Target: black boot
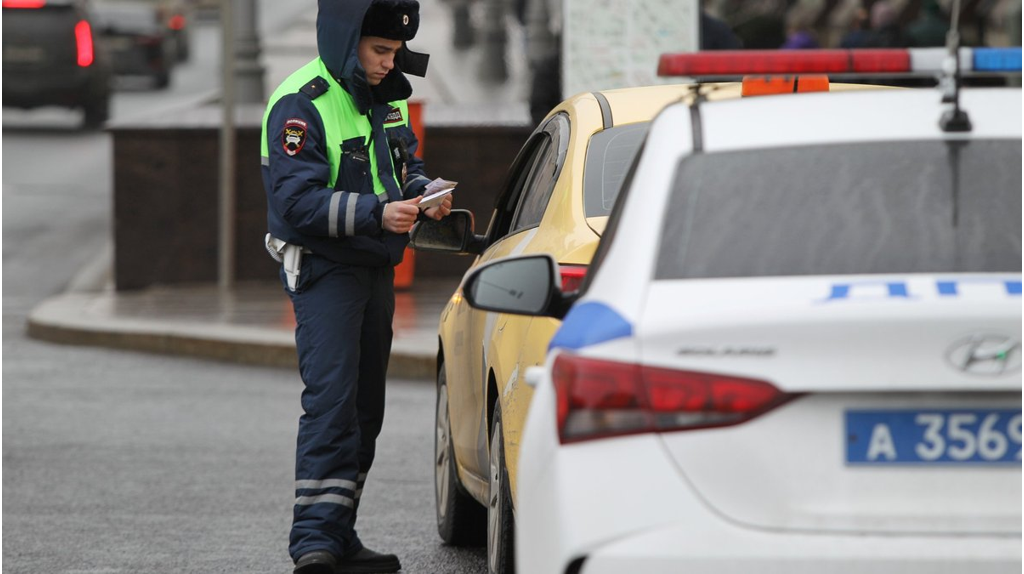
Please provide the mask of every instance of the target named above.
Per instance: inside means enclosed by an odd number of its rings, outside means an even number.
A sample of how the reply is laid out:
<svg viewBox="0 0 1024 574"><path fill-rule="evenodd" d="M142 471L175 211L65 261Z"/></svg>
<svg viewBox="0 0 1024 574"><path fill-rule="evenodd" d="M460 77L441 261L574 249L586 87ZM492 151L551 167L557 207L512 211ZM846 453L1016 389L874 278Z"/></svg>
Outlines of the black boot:
<svg viewBox="0 0 1024 574"><path fill-rule="evenodd" d="M337 574L388 574L397 572L402 568L396 555L379 553L364 547L359 551L342 559L338 566Z"/></svg>
<svg viewBox="0 0 1024 574"><path fill-rule="evenodd" d="M307 553L301 556L297 561L294 569L293 574L336 574L338 561L336 557L328 551L319 550Z"/></svg>

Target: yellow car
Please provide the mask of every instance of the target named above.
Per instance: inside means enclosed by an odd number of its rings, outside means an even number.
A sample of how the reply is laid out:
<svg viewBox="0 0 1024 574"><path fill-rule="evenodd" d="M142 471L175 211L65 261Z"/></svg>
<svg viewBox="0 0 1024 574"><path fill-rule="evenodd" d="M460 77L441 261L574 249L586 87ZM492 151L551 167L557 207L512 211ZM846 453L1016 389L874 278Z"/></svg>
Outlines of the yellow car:
<svg viewBox="0 0 1024 574"><path fill-rule="evenodd" d="M479 254L474 266L502 257L533 253L549 253L563 266L562 289L571 291L584 276L622 182L645 135L647 124L663 107L686 96L687 86L673 85L580 94L555 108L529 138L512 165L485 236L471 234L472 216L457 210L443 233L428 221L413 232L414 248L457 251ZM437 524L442 540L454 545L481 543L486 523L489 571L499 573L512 572L516 473L521 432L533 391L522 377L527 367L543 364L548 343L559 324L557 320L490 313L470 309L457 290L441 314L439 333L435 468Z"/></svg>
<svg viewBox="0 0 1024 574"><path fill-rule="evenodd" d="M472 213L461 209L439 222L425 221L412 231L412 246L418 249L479 255L467 274L479 265L498 258L536 253L550 254L559 263L563 291L574 291L583 280L622 184L645 137L648 123L668 104L693 97L692 85L665 85L580 94L557 106L533 133L512 164L485 235L474 234ZM451 545L482 543L485 516L489 572L512 573L517 474L520 438L533 391L524 378L528 367L544 364L547 346L561 322L550 318L503 314L474 310L463 299L461 289L454 294L441 314L439 333L435 451L436 516L440 537ZM750 78L741 83L715 84L701 96L713 100L804 91L841 91L879 88L867 85L831 84L823 77L803 80L798 91L792 78Z"/></svg>

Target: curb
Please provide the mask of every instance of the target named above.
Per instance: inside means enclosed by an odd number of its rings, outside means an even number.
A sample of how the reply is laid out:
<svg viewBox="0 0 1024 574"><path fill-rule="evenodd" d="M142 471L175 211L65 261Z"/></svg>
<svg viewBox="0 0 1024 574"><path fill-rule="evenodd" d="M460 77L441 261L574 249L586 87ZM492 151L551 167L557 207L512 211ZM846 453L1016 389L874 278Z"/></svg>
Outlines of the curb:
<svg viewBox="0 0 1024 574"><path fill-rule="evenodd" d="M223 361L256 366L297 369L298 365L293 335L284 331L192 323L174 323L133 319L99 320L85 311L101 300L114 298L107 294L67 293L46 300L31 311L27 323L27 333L30 338L60 344L102 347ZM389 363L388 377L433 382L436 377L436 356L403 348L402 341L396 339Z"/></svg>
<svg viewBox="0 0 1024 574"><path fill-rule="evenodd" d="M118 296L110 287L113 252L112 244L107 244L101 249L96 258L82 267L70 281L65 292L47 299L32 309L27 320L27 336L33 339L65 345L93 346L213 360L266 367L297 369L298 363L293 333L287 330L240 326L213 322L183 321L114 317L105 310L117 308ZM388 372L389 377L432 382L436 380L436 355L424 351L437 343L414 337L395 337Z"/></svg>
<svg viewBox="0 0 1024 574"><path fill-rule="evenodd" d="M182 356L188 356L262 366L297 368L297 360L294 344L277 337L266 336L257 338L229 327L211 328L205 325L172 325L164 323L130 319L102 320L90 316L84 311L95 304L98 298L111 298L101 294L68 293L46 300L31 311L27 323L28 337L49 342L68 345L95 346Z"/></svg>

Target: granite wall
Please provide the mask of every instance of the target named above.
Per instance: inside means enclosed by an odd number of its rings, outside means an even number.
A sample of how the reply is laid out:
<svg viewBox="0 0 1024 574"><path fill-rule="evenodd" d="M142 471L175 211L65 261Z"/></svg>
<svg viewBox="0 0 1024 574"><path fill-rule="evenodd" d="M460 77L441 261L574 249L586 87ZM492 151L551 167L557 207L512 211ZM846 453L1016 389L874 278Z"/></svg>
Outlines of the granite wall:
<svg viewBox="0 0 1024 574"><path fill-rule="evenodd" d="M220 108L214 104L186 109L158 118L117 122L107 127L113 137L114 169L114 201L115 285L118 290L140 289L151 285L217 282L218 257ZM469 209L476 215L477 231L482 233L490 219L494 201L514 157L533 129L526 125L468 125L434 124L425 122L425 160L429 174L459 181L455 207ZM236 280L277 280L277 265L266 253L262 244L266 228L266 205L260 170L260 128L263 106L241 106L237 111L235 268ZM414 277L460 276L472 261L472 257L416 252Z"/></svg>

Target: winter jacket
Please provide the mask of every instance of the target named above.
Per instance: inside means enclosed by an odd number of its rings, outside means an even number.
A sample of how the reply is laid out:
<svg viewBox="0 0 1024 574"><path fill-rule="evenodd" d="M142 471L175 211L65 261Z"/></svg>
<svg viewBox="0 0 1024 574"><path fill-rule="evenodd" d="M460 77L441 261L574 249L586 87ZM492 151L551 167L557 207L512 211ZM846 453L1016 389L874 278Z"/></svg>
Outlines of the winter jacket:
<svg viewBox="0 0 1024 574"><path fill-rule="evenodd" d="M412 90L401 68L409 54L404 48L396 59L396 66L377 87L369 85L357 55L361 23L371 0L321 0L317 20L318 57L285 79L271 97L263 119L262 150L262 174L268 202L268 228L271 236L340 263L367 266L396 265L401 262L408 234L394 234L382 229L382 217L385 203L420 196L428 180L423 171L423 162L414 156L419 143L409 124L406 101ZM402 182L402 160L406 160L406 179Z"/></svg>

